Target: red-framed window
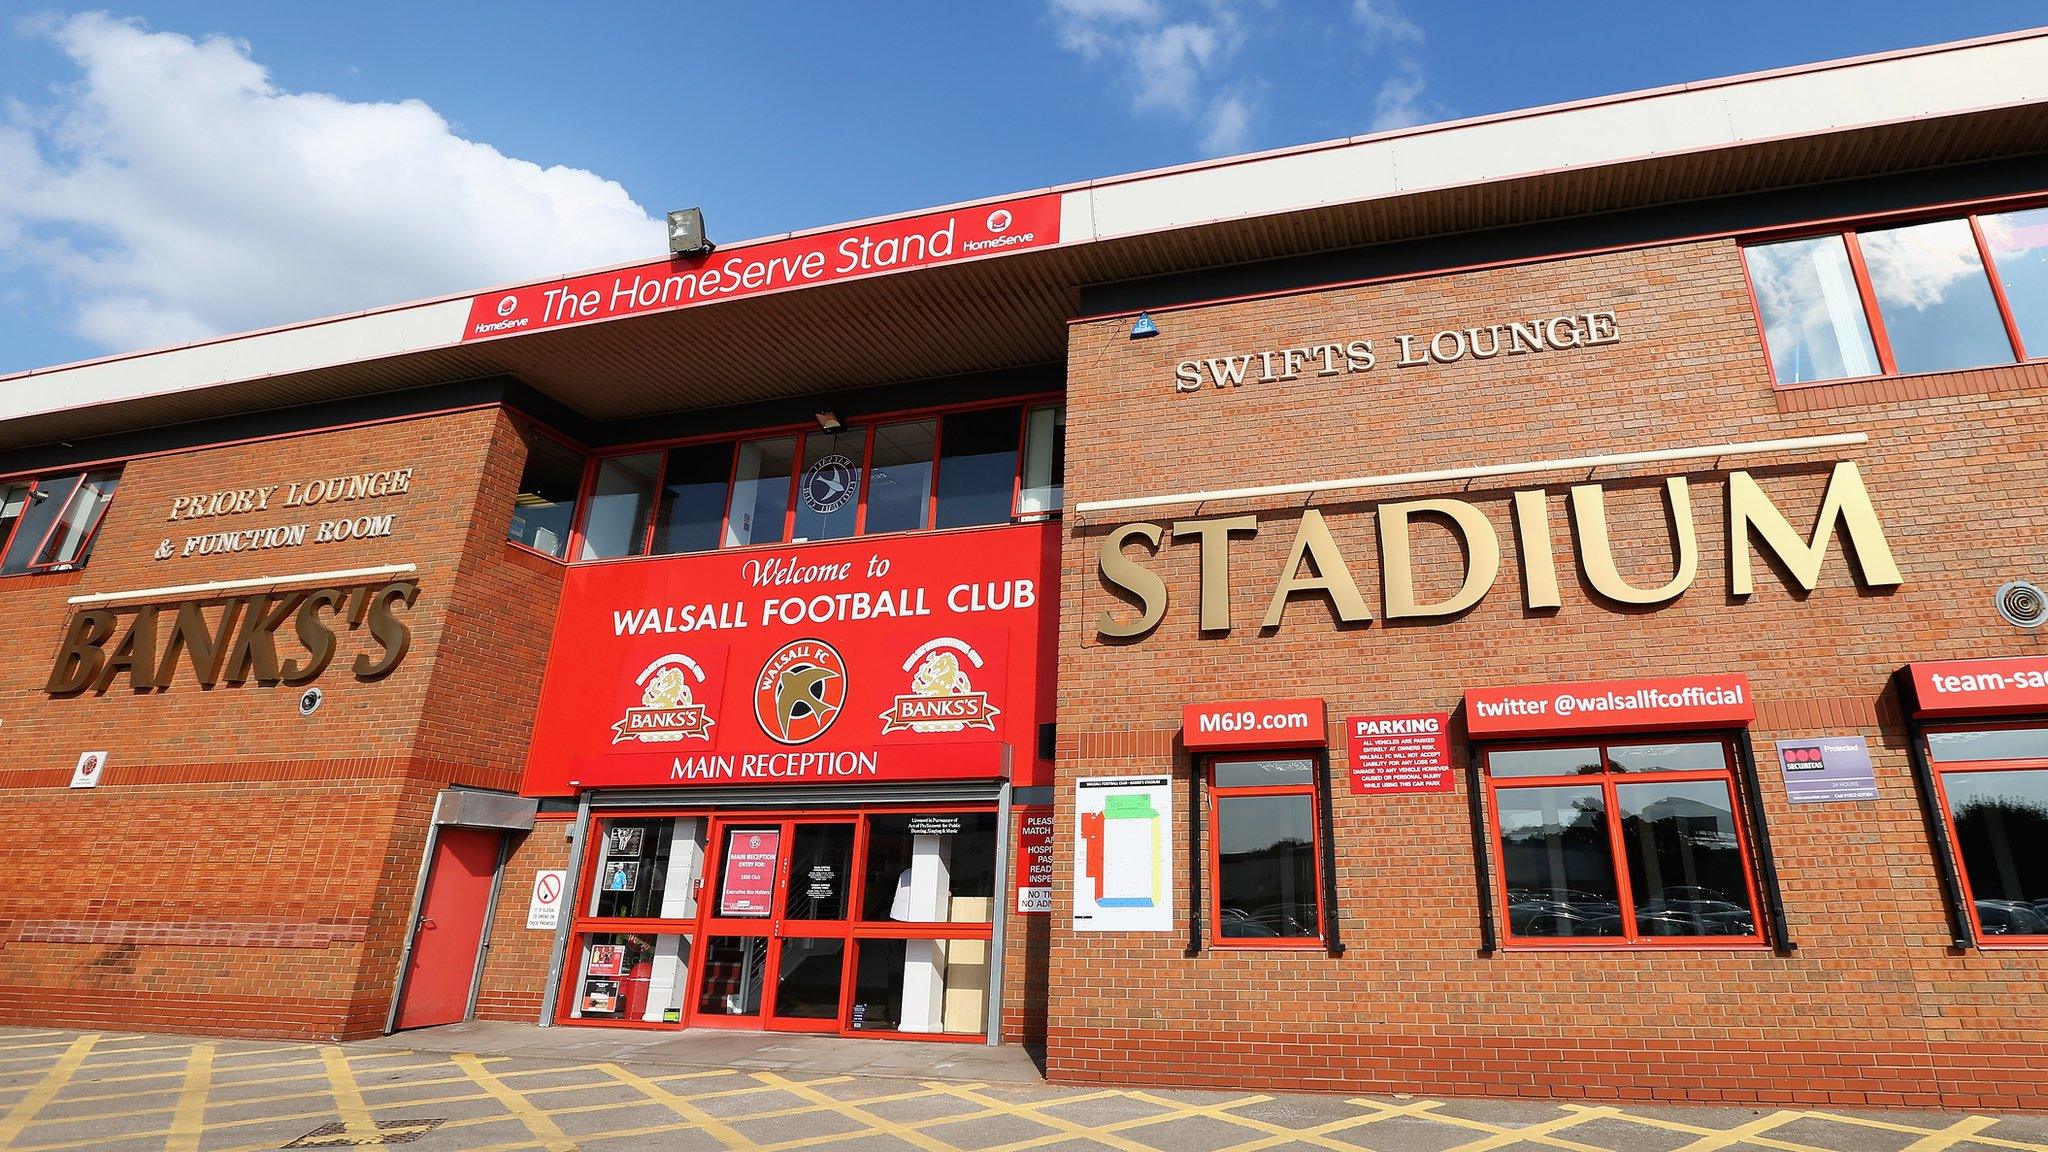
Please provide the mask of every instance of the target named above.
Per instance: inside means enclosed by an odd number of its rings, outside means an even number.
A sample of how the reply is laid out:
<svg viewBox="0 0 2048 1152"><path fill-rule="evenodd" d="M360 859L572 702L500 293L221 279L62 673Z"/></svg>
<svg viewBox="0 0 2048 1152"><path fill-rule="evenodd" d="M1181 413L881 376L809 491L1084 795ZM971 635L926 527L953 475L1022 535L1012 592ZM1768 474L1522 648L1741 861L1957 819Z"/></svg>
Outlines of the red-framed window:
<svg viewBox="0 0 2048 1152"><path fill-rule="evenodd" d="M1046 517L1059 511L1063 498L1064 408L1054 397L884 414L858 422L766 429L752 435L645 445L592 460L571 558L586 561L999 524Z"/></svg>
<svg viewBox="0 0 2048 1152"><path fill-rule="evenodd" d="M1745 265L1774 382L1779 388L1871 377L1938 372L2011 364L2048 356L2048 206L1884 224L1753 243L1744 247Z"/></svg>
<svg viewBox="0 0 2048 1152"><path fill-rule="evenodd" d="M528 449L507 525L507 540L558 559L567 559L589 462L582 450L547 433L523 419L518 424Z"/></svg>
<svg viewBox="0 0 2048 1152"><path fill-rule="evenodd" d="M120 468L105 468L0 482L0 575L69 570L86 563L101 523L119 485Z"/></svg>
<svg viewBox="0 0 2048 1152"><path fill-rule="evenodd" d="M565 1023L620 1027L743 1027L969 1041L983 1039L999 884L995 874L996 812L989 804L757 812L643 811L593 814L556 1016ZM905 988L915 985L920 997L906 1000Z"/></svg>
<svg viewBox="0 0 2048 1152"><path fill-rule="evenodd" d="M1320 948L1324 946L1323 847L1316 778L1322 770L1320 757L1308 754L1271 753L1255 755L1214 755L1207 762L1212 918L1217 948Z"/></svg>
<svg viewBox="0 0 2048 1152"><path fill-rule="evenodd" d="M2048 946L2048 727L2037 722L1971 727L1946 727L1927 730L1924 737L1938 792L1939 805L1960 865L1966 905L1980 941L1987 946L2010 945Z"/></svg>
<svg viewBox="0 0 2048 1152"><path fill-rule="evenodd" d="M1489 746L1481 751L1508 943L1523 946L1764 946L1758 927L1758 894L1731 746L1722 738L1675 734L1633 736L1624 741Z"/></svg>

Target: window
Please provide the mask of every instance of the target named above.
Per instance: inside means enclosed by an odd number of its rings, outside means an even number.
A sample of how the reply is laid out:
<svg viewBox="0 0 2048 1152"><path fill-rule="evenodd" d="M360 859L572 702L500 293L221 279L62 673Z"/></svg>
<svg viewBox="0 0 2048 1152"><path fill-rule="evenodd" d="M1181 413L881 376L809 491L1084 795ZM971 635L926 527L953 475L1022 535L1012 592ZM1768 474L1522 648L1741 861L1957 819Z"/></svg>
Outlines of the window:
<svg viewBox="0 0 2048 1152"><path fill-rule="evenodd" d="M562 1015L582 1022L680 1023L697 918L696 881L702 873L705 842L704 821L695 817L595 819L585 861L587 898L575 920L567 973L568 992Z"/></svg>
<svg viewBox="0 0 2048 1152"><path fill-rule="evenodd" d="M923 529L931 524L933 464L938 422L930 419L880 426L875 436L863 534L872 534Z"/></svg>
<svg viewBox="0 0 2048 1152"><path fill-rule="evenodd" d="M1980 938L2048 943L2048 727L2015 727L1968 731L1927 732L1928 757L1935 765L1943 809L1950 824L1951 838L1961 862L1967 902Z"/></svg>
<svg viewBox="0 0 2048 1152"><path fill-rule="evenodd" d="M796 439L783 437L740 444L733 483L725 537L726 546L778 543L786 539Z"/></svg>
<svg viewBox="0 0 2048 1152"><path fill-rule="evenodd" d="M1320 864L1315 784L1318 762L1310 757L1279 759L1221 758L1210 761L1210 797L1216 901L1215 928L1218 944L1293 946L1321 941Z"/></svg>
<svg viewBox="0 0 2048 1152"><path fill-rule="evenodd" d="M579 560L605 559L645 553L649 518L655 502L655 489L662 458L658 452L605 459L600 463L589 500Z"/></svg>
<svg viewBox="0 0 2048 1152"><path fill-rule="evenodd" d="M1551 943L1577 939L1614 944L1760 939L1756 925L1756 896L1737 804L1730 748L1723 740L1637 739L1625 743L1487 749L1484 755L1511 941Z"/></svg>
<svg viewBox="0 0 2048 1152"><path fill-rule="evenodd" d="M741 441L694 444L599 459L587 501L576 560L595 560L646 554L664 555L789 542L815 542L891 533L1002 524L1052 515L1062 508L1065 418L1062 405L978 409ZM536 445L512 538L543 533L553 554L565 555L570 503L561 497L561 513L544 524L554 473L536 479L530 473L548 462ZM582 462L562 449L561 476Z"/></svg>
<svg viewBox="0 0 2048 1152"><path fill-rule="evenodd" d="M727 444L673 448L666 455L651 552L665 554L710 550L718 546L734 458L734 446Z"/></svg>
<svg viewBox="0 0 2048 1152"><path fill-rule="evenodd" d="M527 454L507 532L508 539L559 558L565 558L584 472L584 459L580 454L539 433L529 433Z"/></svg>
<svg viewBox="0 0 2048 1152"><path fill-rule="evenodd" d="M2033 331L2036 350L2048 350L2048 208L1932 221L1752 245L1744 252L1776 384L1791 385L1883 374L1940 372L2013 363L2026 358L2026 333Z"/></svg>
<svg viewBox="0 0 2048 1152"><path fill-rule="evenodd" d="M81 566L87 559L100 524L118 486L121 473L113 468L0 483L0 576L39 571L62 571Z"/></svg>
<svg viewBox="0 0 2048 1152"><path fill-rule="evenodd" d="M1021 411L1014 407L949 414L943 422L940 449L937 527L948 528L1009 522L1015 495L1018 450L1021 430Z"/></svg>
<svg viewBox="0 0 2048 1152"><path fill-rule="evenodd" d="M1060 509L1063 504L1063 481L1065 448L1065 412L1063 406L1047 406L1030 410L1027 419L1025 455L1018 512L1025 515L1039 515Z"/></svg>

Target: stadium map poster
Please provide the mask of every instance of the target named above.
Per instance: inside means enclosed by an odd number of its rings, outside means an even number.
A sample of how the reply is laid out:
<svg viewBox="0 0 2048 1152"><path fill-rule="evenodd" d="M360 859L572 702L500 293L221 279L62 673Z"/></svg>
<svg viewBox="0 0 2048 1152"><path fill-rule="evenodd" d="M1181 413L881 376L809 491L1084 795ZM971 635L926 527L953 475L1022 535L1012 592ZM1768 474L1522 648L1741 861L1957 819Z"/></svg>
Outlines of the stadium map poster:
<svg viewBox="0 0 2048 1152"><path fill-rule="evenodd" d="M1161 775L1082 778L1076 781L1075 827L1079 836L1075 847L1074 926L1077 931L1110 932L1167 932L1173 929L1171 777Z"/></svg>

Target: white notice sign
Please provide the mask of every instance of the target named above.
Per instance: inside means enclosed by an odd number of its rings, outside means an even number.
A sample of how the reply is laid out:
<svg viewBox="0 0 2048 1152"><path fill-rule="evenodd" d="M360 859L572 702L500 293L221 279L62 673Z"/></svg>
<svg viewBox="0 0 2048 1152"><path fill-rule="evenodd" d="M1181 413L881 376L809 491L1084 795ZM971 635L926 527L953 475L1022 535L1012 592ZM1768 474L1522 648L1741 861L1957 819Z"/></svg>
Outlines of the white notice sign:
<svg viewBox="0 0 2048 1152"><path fill-rule="evenodd" d="M566 869L540 870L536 875L526 925L527 929L544 930L554 930L558 925L566 878Z"/></svg>
<svg viewBox="0 0 2048 1152"><path fill-rule="evenodd" d="M96 787L103 774L106 761L106 751L91 751L81 753L74 769L74 774L68 787L75 789Z"/></svg>
<svg viewBox="0 0 2048 1152"><path fill-rule="evenodd" d="M1173 929L1172 819L1171 778L1167 776L1088 777L1076 781L1074 925L1078 931L1133 932L1167 932Z"/></svg>

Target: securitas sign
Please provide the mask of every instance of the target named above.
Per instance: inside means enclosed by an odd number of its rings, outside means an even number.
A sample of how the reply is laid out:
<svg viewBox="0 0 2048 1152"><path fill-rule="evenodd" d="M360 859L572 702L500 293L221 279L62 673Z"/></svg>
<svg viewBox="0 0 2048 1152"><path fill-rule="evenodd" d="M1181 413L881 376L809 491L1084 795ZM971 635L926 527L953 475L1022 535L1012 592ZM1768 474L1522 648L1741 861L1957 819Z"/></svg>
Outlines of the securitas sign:
<svg viewBox="0 0 2048 1152"><path fill-rule="evenodd" d="M1051 782L1035 754L1039 719L1049 718L1058 534L1044 524L948 533L725 552L574 567L567 574L524 783L527 794L554 795L592 787L841 783L1010 778L1022 785Z"/></svg>
<svg viewBox="0 0 2048 1152"><path fill-rule="evenodd" d="M719 250L713 253L538 284L474 298L462 340L471 341L645 313L659 312L1056 244L1059 240L1060 195L1046 194Z"/></svg>

